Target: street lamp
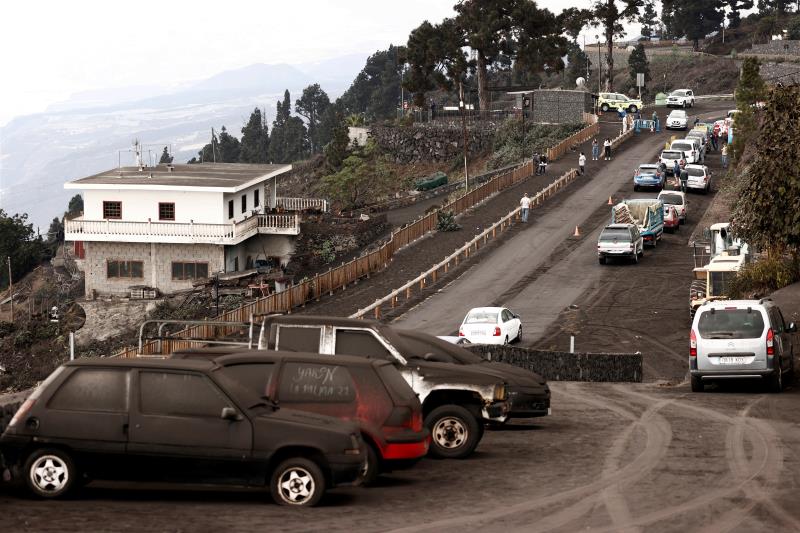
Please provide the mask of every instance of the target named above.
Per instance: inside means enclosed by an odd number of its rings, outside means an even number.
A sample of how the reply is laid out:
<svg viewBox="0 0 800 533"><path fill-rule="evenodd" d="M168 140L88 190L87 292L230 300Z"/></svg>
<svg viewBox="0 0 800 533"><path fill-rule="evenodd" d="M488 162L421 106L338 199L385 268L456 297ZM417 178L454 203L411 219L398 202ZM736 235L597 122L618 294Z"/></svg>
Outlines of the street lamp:
<svg viewBox="0 0 800 533"><path fill-rule="evenodd" d="M600 38L599 34L595 36L597 41L598 53L598 96L601 91L602 68L601 57Z"/></svg>

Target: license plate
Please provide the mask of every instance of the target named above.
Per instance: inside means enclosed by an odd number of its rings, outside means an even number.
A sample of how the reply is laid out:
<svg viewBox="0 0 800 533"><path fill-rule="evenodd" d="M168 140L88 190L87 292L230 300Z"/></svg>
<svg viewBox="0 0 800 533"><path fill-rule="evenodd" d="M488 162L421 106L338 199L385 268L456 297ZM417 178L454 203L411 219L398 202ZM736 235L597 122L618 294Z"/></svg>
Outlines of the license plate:
<svg viewBox="0 0 800 533"><path fill-rule="evenodd" d="M485 334L483 331L473 331L471 334L474 336L481 336Z"/></svg>
<svg viewBox="0 0 800 533"><path fill-rule="evenodd" d="M744 364L748 364L750 358L746 357L719 357L719 364L735 365Z"/></svg>

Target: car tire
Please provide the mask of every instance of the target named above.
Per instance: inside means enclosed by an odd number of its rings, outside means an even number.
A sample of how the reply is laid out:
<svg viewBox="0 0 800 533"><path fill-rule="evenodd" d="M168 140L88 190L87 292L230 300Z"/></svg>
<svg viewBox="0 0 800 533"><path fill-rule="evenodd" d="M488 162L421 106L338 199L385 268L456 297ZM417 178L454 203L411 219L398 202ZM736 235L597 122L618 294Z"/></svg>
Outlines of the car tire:
<svg viewBox="0 0 800 533"><path fill-rule="evenodd" d="M692 392L705 392L705 386L702 380L699 376L691 376L691 388Z"/></svg>
<svg viewBox="0 0 800 533"><path fill-rule="evenodd" d="M432 410L425 418L425 426L431 431L431 439L430 454L438 458L461 459L470 455L478 445L481 435L481 424L475 414L466 408L458 405L449 404L440 406Z"/></svg>
<svg viewBox="0 0 800 533"><path fill-rule="evenodd" d="M602 112L608 112L610 108L609 108L608 104L604 103L605 104L602 104L600 108Z"/></svg>
<svg viewBox="0 0 800 533"><path fill-rule="evenodd" d="M605 265L606 263L606 258L604 257L598 257L599 264L601 265Z"/></svg>
<svg viewBox="0 0 800 533"><path fill-rule="evenodd" d="M509 338L507 334L504 339L504 345L509 345Z"/></svg>
<svg viewBox="0 0 800 533"><path fill-rule="evenodd" d="M641 188L637 185L634 185L634 192L638 192L640 189Z"/></svg>
<svg viewBox="0 0 800 533"><path fill-rule="evenodd" d="M270 491L275 502L281 505L301 507L308 507L317 505L326 491L326 482L324 474L318 464L312 460L304 457L294 457L282 461L273 472L270 481Z"/></svg>
<svg viewBox="0 0 800 533"><path fill-rule="evenodd" d="M79 474L72 459L68 453L60 449L42 448L31 453L25 461L24 470L25 482L31 493L40 498L52 499L61 497L69 493L79 480Z"/></svg>
<svg viewBox="0 0 800 533"><path fill-rule="evenodd" d="M782 372L779 367L768 379L768 388L769 392L774 393L779 393L783 391L783 379Z"/></svg>
<svg viewBox="0 0 800 533"><path fill-rule="evenodd" d="M516 335L515 342L521 342L522 338L522 327L520 326L518 330L517 337Z"/></svg>
<svg viewBox="0 0 800 533"><path fill-rule="evenodd" d="M366 451L366 460L359 478L359 484L365 486L371 486L377 479L381 472L381 461L373 445L368 443L365 445Z"/></svg>
<svg viewBox="0 0 800 533"><path fill-rule="evenodd" d="M636 112L638 109L639 108L635 105L631 105L628 109L629 113L636 113Z"/></svg>
<svg viewBox="0 0 800 533"><path fill-rule="evenodd" d="M633 258L633 262L634 264L638 264L639 262L639 253L637 252L635 252Z"/></svg>

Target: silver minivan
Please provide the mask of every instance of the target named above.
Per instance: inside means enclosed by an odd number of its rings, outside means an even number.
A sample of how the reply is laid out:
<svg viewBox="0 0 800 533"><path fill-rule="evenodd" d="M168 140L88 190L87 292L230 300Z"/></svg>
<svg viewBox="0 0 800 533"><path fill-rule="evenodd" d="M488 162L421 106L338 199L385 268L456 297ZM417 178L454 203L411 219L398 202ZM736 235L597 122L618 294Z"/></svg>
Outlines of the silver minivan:
<svg viewBox="0 0 800 533"><path fill-rule="evenodd" d="M706 383L716 380L736 378L748 378L766 380L771 391L779 392L783 389L785 377L793 375L794 366L792 335L797 329L794 323L786 324L778 307L769 299L755 300L720 300L707 303L699 307L694 318L690 334L690 353L689 360L692 391L702 392Z"/></svg>

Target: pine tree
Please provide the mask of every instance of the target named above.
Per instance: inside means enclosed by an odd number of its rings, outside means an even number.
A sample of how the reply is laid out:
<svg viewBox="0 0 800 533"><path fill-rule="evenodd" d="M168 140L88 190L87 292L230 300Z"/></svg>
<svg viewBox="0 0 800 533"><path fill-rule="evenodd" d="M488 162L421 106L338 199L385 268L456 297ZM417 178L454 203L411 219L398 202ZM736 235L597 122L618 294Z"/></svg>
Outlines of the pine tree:
<svg viewBox="0 0 800 533"><path fill-rule="evenodd" d="M757 58L747 57L743 62L739 79L735 93L735 98L738 110L742 111L750 107L757 102L764 99L766 91L766 87L764 81L760 75L760 63Z"/></svg>
<svg viewBox="0 0 800 533"><path fill-rule="evenodd" d="M301 97L295 102L295 109L298 114L307 119L308 137L311 153L318 153L328 141L324 136L321 127L322 118L325 112L330 105L330 100L327 94L321 88L319 84L313 84L305 88Z"/></svg>
<svg viewBox="0 0 800 533"><path fill-rule="evenodd" d="M639 18L639 22L642 24L641 31L641 35L645 37L651 38L655 36L657 25L658 16L655 7L654 0L647 0L645 4L642 12Z"/></svg>
<svg viewBox="0 0 800 533"><path fill-rule="evenodd" d="M282 101L278 102L276 106L277 111L270 138L269 146L270 160L276 163L290 163L300 159L307 155L308 147L308 139L305 125L300 117L291 117L291 94L286 90Z"/></svg>
<svg viewBox="0 0 800 533"><path fill-rule="evenodd" d="M240 143L238 139L228 133L224 124L221 128L219 139L219 147L223 162L227 163L238 162L240 157Z"/></svg>
<svg viewBox="0 0 800 533"><path fill-rule="evenodd" d="M331 130L332 134L331 141L324 147L325 165L326 171L329 173L337 172L341 167L343 162L347 155L350 142L348 134L348 128L341 112L334 110L331 120L332 124Z"/></svg>
<svg viewBox="0 0 800 533"><path fill-rule="evenodd" d="M594 22L602 27L606 46L606 61L607 65L604 71L606 78L606 90L613 93L614 53L613 55L614 38L624 35L623 21L631 21L638 17L639 9L643 5L643 0L622 0L621 7L617 5L617 0L593 0L591 12Z"/></svg>
<svg viewBox="0 0 800 533"><path fill-rule="evenodd" d="M699 50L699 41L713 31L719 29L724 18L722 9L724 0L672 0L676 25L682 29L682 35L693 42L694 50Z"/></svg>
<svg viewBox="0 0 800 533"><path fill-rule="evenodd" d="M262 164L269 162L269 137L268 130L260 109L256 107L252 113L247 123L241 130L242 134L240 156L240 161L246 163Z"/></svg>
<svg viewBox="0 0 800 533"><path fill-rule="evenodd" d="M649 64L643 44L639 43L634 49L629 56L628 62L629 74L631 80L634 86L635 86L637 78L637 73L644 73L645 86L650 81L651 77L650 75Z"/></svg>
<svg viewBox="0 0 800 533"><path fill-rule="evenodd" d="M172 163L173 159L173 158L170 154L167 146L165 146L161 155L159 162L159 164L168 164Z"/></svg>
<svg viewBox="0 0 800 533"><path fill-rule="evenodd" d="M83 199L80 194L75 194L70 200L68 204L68 209L67 214L71 216L77 215L83 211L84 207Z"/></svg>

